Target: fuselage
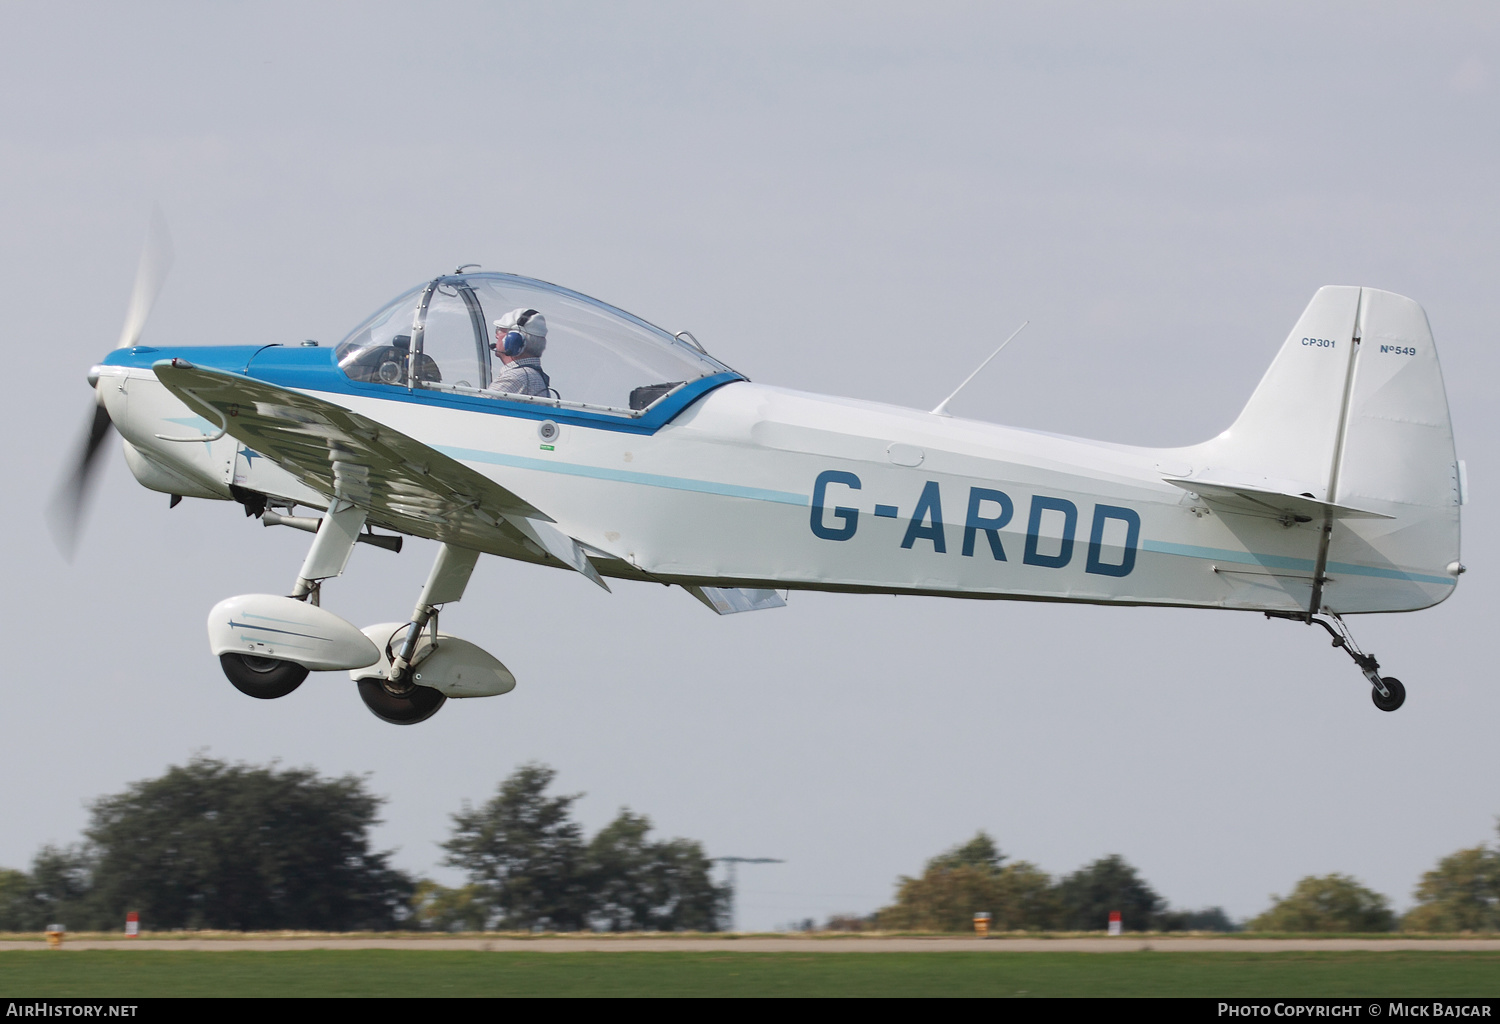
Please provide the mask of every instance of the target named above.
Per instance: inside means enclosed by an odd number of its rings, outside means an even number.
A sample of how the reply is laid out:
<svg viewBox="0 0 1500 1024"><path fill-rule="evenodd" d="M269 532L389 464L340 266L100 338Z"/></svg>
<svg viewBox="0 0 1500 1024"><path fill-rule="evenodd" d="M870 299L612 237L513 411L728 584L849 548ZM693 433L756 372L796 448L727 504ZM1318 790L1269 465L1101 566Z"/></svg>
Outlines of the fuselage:
<svg viewBox="0 0 1500 1024"><path fill-rule="evenodd" d="M517 402L349 381L325 347L119 351L99 367L98 394L127 441L127 457L141 482L158 490L207 498L265 494L275 502L325 507L328 499L230 436L211 441L163 441L157 436L206 437L212 429L157 382L150 364L177 355L317 396L400 432L478 471L538 507L589 550L603 575L689 584L1291 611L1307 611L1323 522L1224 510L1171 480L1189 476L1211 455L1211 448L1150 449L1065 437L858 400L817 395L748 382L731 374L705 381L649 417L617 422ZM1452 592L1457 577L1444 560L1398 565L1378 543L1344 544L1327 563L1327 605L1341 612L1413 610L1439 602ZM1373 522L1338 527L1371 538L1394 527ZM537 560L496 537L493 554Z"/></svg>

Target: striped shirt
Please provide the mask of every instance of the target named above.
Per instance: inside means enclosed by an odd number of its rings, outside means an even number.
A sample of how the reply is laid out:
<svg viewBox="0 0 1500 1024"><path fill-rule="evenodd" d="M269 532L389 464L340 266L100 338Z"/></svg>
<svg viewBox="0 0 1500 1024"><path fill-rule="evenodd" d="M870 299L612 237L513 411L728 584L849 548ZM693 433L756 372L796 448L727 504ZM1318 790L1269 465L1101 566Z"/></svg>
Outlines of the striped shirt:
<svg viewBox="0 0 1500 1024"><path fill-rule="evenodd" d="M541 360L537 357L524 357L515 360L503 369L494 379L487 389L501 393L537 396L547 396L550 381L541 367Z"/></svg>

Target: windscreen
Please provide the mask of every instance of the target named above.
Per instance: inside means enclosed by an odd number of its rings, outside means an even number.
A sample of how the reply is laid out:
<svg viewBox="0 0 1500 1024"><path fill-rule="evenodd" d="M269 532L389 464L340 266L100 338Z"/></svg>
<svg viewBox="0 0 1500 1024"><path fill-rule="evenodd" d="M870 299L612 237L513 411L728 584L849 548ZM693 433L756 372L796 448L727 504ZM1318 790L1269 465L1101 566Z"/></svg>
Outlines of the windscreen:
<svg viewBox="0 0 1500 1024"><path fill-rule="evenodd" d="M420 296L426 286L422 285L410 290L388 303L356 328L337 346L336 355L340 366L352 380L406 387L407 364L415 313Z"/></svg>
<svg viewBox="0 0 1500 1024"><path fill-rule="evenodd" d="M356 380L406 385L404 361L417 367L415 386L455 390L505 400L552 401L626 413L643 409L686 382L728 371L727 367L663 330L605 303L545 282L503 274L470 274L445 277L401 295L358 327L338 348L339 364ZM490 347L497 339L496 322L535 310L546 324L545 343L538 357L534 338L517 358L545 373L546 393L534 386L529 397L495 390L511 365ZM404 360L415 336L416 360ZM536 317L523 317L535 332Z"/></svg>

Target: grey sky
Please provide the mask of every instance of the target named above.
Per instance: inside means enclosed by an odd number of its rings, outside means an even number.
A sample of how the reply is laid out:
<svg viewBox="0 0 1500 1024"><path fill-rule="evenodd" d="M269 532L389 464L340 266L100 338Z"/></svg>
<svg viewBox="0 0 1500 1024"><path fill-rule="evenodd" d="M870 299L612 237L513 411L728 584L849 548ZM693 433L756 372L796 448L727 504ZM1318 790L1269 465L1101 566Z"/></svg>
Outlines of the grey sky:
<svg viewBox="0 0 1500 1024"><path fill-rule="evenodd" d="M1304 874L1349 871L1401 904L1440 855L1491 837L1500 799L1493 739L1500 703L1489 652L1496 605L1491 481L1500 476L1493 396L1500 247L1500 18L1492 4L820 5L806 4L48 5L0 8L0 287L12 327L4 609L15 644L0 735L0 864L24 866L40 843L75 840L89 800L204 750L221 757L366 773L389 802L380 838L410 870L434 872L449 814L529 758L555 765L592 828L626 804L716 853L785 858L742 870L741 924L754 927L882 905L896 876L983 827L1010 853L1057 873L1119 851L1177 906L1216 904L1248 916ZM443 625L495 651L521 680L506 698L451 703L429 723L401 730L375 720L340 675L315 676L289 699L257 703L232 690L208 652L202 620L221 597L288 587L306 545L301 533L263 529L230 505L190 501L175 509L135 484L113 450L78 559L69 567L47 541L43 505L89 411L84 373L116 340L151 203L165 208L178 259L145 335L154 344L332 341L401 289L468 261L560 282L697 337L753 380L931 408L1024 318L1033 324L952 406L958 415L1141 444L1191 444L1227 426L1318 285L1359 283L1409 294L1427 308L1443 361L1460 453L1470 468L1463 580L1454 599L1424 614L1357 619L1355 633L1410 690L1406 708L1385 716L1321 632L1248 614L794 594L787 610L717 619L681 591L624 583L608 596L575 575L486 559ZM324 603L360 624L406 615L434 551L421 541L399 556L362 548Z"/></svg>

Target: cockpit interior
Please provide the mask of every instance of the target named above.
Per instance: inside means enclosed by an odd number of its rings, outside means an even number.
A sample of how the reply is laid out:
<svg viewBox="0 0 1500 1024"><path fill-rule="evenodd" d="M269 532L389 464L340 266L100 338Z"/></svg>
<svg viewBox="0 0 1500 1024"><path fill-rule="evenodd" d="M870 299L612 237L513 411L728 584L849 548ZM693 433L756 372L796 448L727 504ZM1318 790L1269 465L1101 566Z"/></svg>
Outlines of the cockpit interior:
<svg viewBox="0 0 1500 1024"><path fill-rule="evenodd" d="M336 348L339 366L352 380L395 387L431 389L508 401L521 401L635 417L681 387L703 377L734 372L707 354L689 334L672 334L622 310L576 292L537 280L501 273L459 273L438 277L393 299L353 331ZM553 391L545 396L502 393L489 388L503 367L492 347L495 320L521 307L538 310L546 317L547 341L541 361Z"/></svg>

